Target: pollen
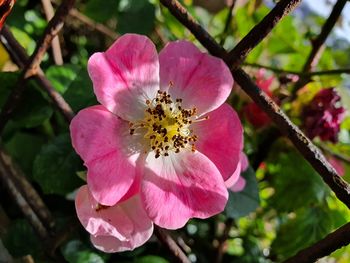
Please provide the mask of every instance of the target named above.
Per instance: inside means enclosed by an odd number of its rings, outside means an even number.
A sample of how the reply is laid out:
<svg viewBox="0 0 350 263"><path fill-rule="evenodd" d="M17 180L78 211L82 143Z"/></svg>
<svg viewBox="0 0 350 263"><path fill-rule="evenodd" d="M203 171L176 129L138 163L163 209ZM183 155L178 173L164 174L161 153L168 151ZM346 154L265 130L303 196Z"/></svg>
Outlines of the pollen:
<svg viewBox="0 0 350 263"><path fill-rule="evenodd" d="M138 134L142 134L150 151L154 152L156 158L163 156L169 156L170 152L178 153L183 150L188 150L195 153L195 143L198 139L198 135L197 137L190 128L192 123L208 119L207 116L198 120L197 116L197 110L195 107L191 109L184 109L182 105L182 99L176 98L174 101L167 92L158 91L156 97L152 100L145 100L147 107L145 111L144 119L131 124L129 129L130 135Z"/></svg>

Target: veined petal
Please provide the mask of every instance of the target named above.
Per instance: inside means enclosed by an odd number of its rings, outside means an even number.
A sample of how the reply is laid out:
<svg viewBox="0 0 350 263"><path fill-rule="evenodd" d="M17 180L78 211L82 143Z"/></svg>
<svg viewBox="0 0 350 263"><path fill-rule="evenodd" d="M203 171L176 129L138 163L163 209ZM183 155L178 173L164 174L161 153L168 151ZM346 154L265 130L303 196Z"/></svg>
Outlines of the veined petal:
<svg viewBox="0 0 350 263"><path fill-rule="evenodd" d="M200 52L192 43L185 41L169 42L160 53L159 57L160 63L160 72L161 90L165 90L170 94L172 98L176 98L183 99L183 108L189 108L196 107L199 115L209 112L219 107L228 97L233 85L233 78L228 68L222 60L205 53Z"/></svg>
<svg viewBox="0 0 350 263"><path fill-rule="evenodd" d="M150 237L153 231L153 226L152 222L147 216L142 206L140 199L138 195L114 206L109 207L101 206L93 197L89 191L87 185L81 187L78 191L75 203L78 217L83 226L91 235L91 239L93 243L97 248L106 252L113 252L131 250L145 243Z"/></svg>
<svg viewBox="0 0 350 263"><path fill-rule="evenodd" d="M144 115L144 111L146 108L146 100L151 100L155 97L156 93L159 88L159 64L157 51L153 43L145 36L133 34L126 34L121 37L105 52L96 53L90 57L88 64L88 70L93 83L95 93L99 102L112 112L124 119L129 121L141 119Z"/></svg>
<svg viewBox="0 0 350 263"><path fill-rule="evenodd" d="M183 151L179 153L170 153L169 156L162 156L156 159L153 154L149 154L146 160L146 165L143 180L141 184L141 196L146 212L155 224L168 229L176 229L184 226L190 218L207 218L223 211L227 201L228 193L221 175L213 163L205 156L198 152Z"/></svg>
<svg viewBox="0 0 350 263"><path fill-rule="evenodd" d="M221 173L225 181L232 176L235 171L237 171L237 166L240 161L240 156L243 146L243 129L241 123L237 114L229 104L223 104L217 109L208 114L209 118L208 120L193 123L191 127L196 135L198 136L198 140L195 145L197 150L207 156L217 167ZM237 179L240 172L240 168L237 174Z"/></svg>
<svg viewBox="0 0 350 263"><path fill-rule="evenodd" d="M78 154L80 155L88 169L87 179L91 191L95 199L100 203L104 205L113 205L121 199L128 191L133 182L136 175L136 162L138 159L140 150L135 149L134 145L128 132L128 123L122 120L107 110L102 106L93 106L80 111L72 121L70 127L72 142L73 146Z"/></svg>

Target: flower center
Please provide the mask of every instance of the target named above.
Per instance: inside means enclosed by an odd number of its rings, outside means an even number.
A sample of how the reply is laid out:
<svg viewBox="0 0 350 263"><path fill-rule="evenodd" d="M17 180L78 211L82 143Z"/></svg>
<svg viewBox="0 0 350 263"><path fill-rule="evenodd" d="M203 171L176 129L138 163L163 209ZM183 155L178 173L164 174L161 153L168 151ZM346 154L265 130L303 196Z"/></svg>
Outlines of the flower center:
<svg viewBox="0 0 350 263"><path fill-rule="evenodd" d="M166 92L158 91L156 98L151 101L146 99L147 108L145 112L145 116L143 120L134 123L130 123L130 134L132 135L138 132L142 133L148 144L151 150L155 152L155 159L161 156L168 156L170 151L178 153L183 149L188 149L194 152L196 148L194 144L198 138L189 127L193 123L201 120L208 119L208 117L201 119L196 119L195 116L197 112L196 108L188 109L182 109L182 99L172 100L170 95Z"/></svg>

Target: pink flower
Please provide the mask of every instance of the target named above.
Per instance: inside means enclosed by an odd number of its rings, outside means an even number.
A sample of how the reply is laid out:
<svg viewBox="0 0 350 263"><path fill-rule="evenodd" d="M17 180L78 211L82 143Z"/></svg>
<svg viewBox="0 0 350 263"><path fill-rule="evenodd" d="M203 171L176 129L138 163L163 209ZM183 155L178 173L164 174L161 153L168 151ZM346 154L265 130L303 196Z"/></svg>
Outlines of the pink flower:
<svg viewBox="0 0 350 263"><path fill-rule="evenodd" d="M345 108L339 105L341 99L337 92L334 88L327 88L319 91L312 100L303 110L302 119L303 117L303 124L306 134L312 139L319 136L322 141L330 141L334 143L338 142L338 134L340 130L340 125L345 116Z"/></svg>
<svg viewBox="0 0 350 263"><path fill-rule="evenodd" d="M250 102L244 106L243 111L244 115L247 119L253 126L257 128L261 128L266 126L270 124L272 122L268 115L258 107L255 103L256 102ZM273 81L274 81L274 77L272 76L266 79L265 76L265 71L264 69L260 69L257 74L256 77L256 85L265 92L268 96L272 97L272 92L270 88Z"/></svg>
<svg viewBox="0 0 350 263"><path fill-rule="evenodd" d="M70 127L73 146L88 168L87 181L92 195L99 204L106 206L113 206L135 194L139 193L142 204L147 215L155 224L168 229L175 229L184 226L190 218L207 218L224 210L228 197L227 190L224 183L235 171L239 162L243 144L243 130L236 112L228 105L224 103L232 88L233 80L229 70L222 60L201 52L191 43L184 41L171 42L160 52L159 57L153 44L147 37L133 34L128 34L119 38L106 52L96 53L89 59L88 70L93 83L95 93L101 105L90 107L79 112L72 122ZM140 181L139 190L129 190L135 180Z"/></svg>
<svg viewBox="0 0 350 263"><path fill-rule="evenodd" d="M153 232L153 223L147 216L142 206L139 195L134 196L125 201L119 203L113 206L104 206L99 204L92 196L86 185L83 185L78 191L75 202L78 218L87 231L90 233L92 242L95 247L105 252L119 252L133 249L145 243L151 236Z"/></svg>

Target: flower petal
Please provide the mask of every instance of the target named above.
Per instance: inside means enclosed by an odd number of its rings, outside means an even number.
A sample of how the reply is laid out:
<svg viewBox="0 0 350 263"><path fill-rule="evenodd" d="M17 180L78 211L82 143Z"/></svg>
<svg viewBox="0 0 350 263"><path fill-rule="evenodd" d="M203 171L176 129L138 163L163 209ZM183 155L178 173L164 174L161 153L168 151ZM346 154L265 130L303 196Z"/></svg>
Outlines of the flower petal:
<svg viewBox="0 0 350 263"><path fill-rule="evenodd" d="M194 123L191 127L196 135L198 136L198 140L195 145L197 150L207 156L217 167L221 173L225 182L237 170L237 166L240 161L240 156L243 146L243 129L241 123L237 114L229 104L224 104L214 111L208 114L209 119L201 122ZM238 173L239 176L240 171Z"/></svg>
<svg viewBox="0 0 350 263"><path fill-rule="evenodd" d="M136 120L141 119L144 115L144 111L146 108L146 100L151 100L156 97L156 93L159 88L159 64L157 52L153 43L145 36L133 34L126 34L121 37L105 52L96 53L90 57L88 64L88 70L93 83L95 93L99 102L112 112L126 120Z"/></svg>
<svg viewBox="0 0 350 263"><path fill-rule="evenodd" d="M167 91L174 99L178 98L183 99L183 108L190 108L196 107L199 115L209 112L219 107L228 97L233 85L233 78L228 68L222 60L214 57L205 53L201 53L192 43L185 41L178 41L167 44L160 53L159 57L160 61L160 73L161 89ZM169 83L172 83L172 87L169 89Z"/></svg>
<svg viewBox="0 0 350 263"><path fill-rule="evenodd" d="M117 205L109 207L105 207L98 204L89 191L87 185L81 187L78 191L75 203L78 217L85 229L92 235L91 239L96 247L106 252L114 252L127 250L131 250L145 243L150 237L153 231L153 226L152 222L147 216L142 206L139 195L135 196Z"/></svg>
<svg viewBox="0 0 350 263"><path fill-rule="evenodd" d="M136 175L136 162L139 156L139 152L135 148L132 143L131 137L128 133L128 123L122 120L108 111L102 106L93 106L80 111L72 121L70 127L72 143L76 151L82 158L88 169L87 180L95 199L100 203L104 205L113 205L118 201L126 194L133 182Z"/></svg>
<svg viewBox="0 0 350 263"><path fill-rule="evenodd" d="M239 176L239 177L235 184L228 189L232 190L234 192L240 192L245 188L246 184L246 179L241 176Z"/></svg>
<svg viewBox="0 0 350 263"><path fill-rule="evenodd" d="M215 166L209 159L199 152L183 151L179 153L170 153L169 156L162 156L156 159L152 153L147 156L143 180L141 184L141 196L146 212L155 224L168 229L176 229L184 226L190 218L207 218L223 211L227 201L228 193L222 178L219 172Z"/></svg>

